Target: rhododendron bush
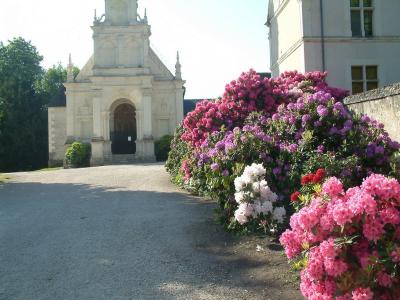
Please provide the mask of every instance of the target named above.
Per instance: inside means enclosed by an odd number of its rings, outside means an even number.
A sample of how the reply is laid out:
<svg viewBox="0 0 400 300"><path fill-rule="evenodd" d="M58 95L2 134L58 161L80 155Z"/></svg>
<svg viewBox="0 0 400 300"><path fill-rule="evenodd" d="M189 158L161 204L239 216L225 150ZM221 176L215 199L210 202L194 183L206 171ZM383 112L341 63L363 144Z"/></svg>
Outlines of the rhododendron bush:
<svg viewBox="0 0 400 300"><path fill-rule="evenodd" d="M241 75L239 79L228 84L223 97L214 102L206 101L198 104L195 110L187 115L183 123L178 129L171 147L167 168L176 183L197 194L209 196L219 201L219 219L229 230L252 231L262 228L255 220L240 225L234 217L239 204L235 200L234 180L242 174L246 165L262 164L266 171L265 176L270 188L281 200L286 201L286 209L291 213L291 208L288 204L291 193L299 189L301 176L321 168L325 168L327 175L343 178L345 187L357 185L369 174L376 173L395 175L390 159L400 146L391 140L381 124L365 116L354 115L347 110L341 101L347 92L329 87L325 82L326 74L318 72L303 74L288 72L275 79L261 78L254 70Z"/></svg>
<svg viewBox="0 0 400 300"><path fill-rule="evenodd" d="M313 194L311 202L291 217L290 223L291 229L284 232L280 239L288 258L293 261L297 268L301 268L301 292L308 299L400 299L400 271L399 267L400 257L400 185L398 181L381 175L372 174L359 186L344 190L342 181L334 177L327 179L323 184L319 193Z"/></svg>

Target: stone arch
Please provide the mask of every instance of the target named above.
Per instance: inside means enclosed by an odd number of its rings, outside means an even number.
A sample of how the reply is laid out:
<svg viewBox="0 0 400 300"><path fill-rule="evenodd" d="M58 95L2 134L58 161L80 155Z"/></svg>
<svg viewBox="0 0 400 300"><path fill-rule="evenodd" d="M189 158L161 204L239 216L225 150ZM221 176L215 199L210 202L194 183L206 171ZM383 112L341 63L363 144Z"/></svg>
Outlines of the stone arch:
<svg viewBox="0 0 400 300"><path fill-rule="evenodd" d="M136 153L137 127L137 123L136 108L135 104L128 99L119 99L112 104L110 108L110 134L112 145L112 154L132 154Z"/></svg>

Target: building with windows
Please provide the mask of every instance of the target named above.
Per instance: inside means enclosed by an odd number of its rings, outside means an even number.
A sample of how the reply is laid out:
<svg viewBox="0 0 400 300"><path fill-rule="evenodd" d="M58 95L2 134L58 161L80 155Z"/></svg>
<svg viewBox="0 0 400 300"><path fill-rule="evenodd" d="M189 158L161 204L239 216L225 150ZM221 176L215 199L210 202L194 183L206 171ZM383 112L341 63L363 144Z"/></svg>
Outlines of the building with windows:
<svg viewBox="0 0 400 300"><path fill-rule="evenodd" d="M347 89L354 94L381 87L400 81L400 21L399 17L400 7L400 0L270 0L267 24L269 31L271 66L271 70L274 77L285 71L296 70L303 72L319 70L329 72L327 80L330 85Z"/></svg>
<svg viewBox="0 0 400 300"><path fill-rule="evenodd" d="M71 58L68 68L68 79L63 92L51 104L48 111L49 129L49 165L55 165L63 161L66 148L74 141L90 143L92 147L91 165L99 165L122 162L147 161L155 160L154 151L154 140L168 134L173 134L176 127L183 119L183 106L184 84L181 75L181 67L178 54L174 75L172 74L151 48L149 40L151 33L146 14L141 18L138 14L137 0L105 0L105 16L95 17L92 28L93 32L94 48L93 55L74 79Z"/></svg>

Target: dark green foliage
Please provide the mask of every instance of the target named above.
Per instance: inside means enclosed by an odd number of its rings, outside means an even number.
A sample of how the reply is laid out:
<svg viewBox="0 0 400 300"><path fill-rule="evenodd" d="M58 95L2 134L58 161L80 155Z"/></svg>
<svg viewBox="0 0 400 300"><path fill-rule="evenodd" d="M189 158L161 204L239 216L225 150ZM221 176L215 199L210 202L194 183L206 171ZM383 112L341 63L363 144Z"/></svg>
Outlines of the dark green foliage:
<svg viewBox="0 0 400 300"><path fill-rule="evenodd" d="M91 147L91 146L92 145L79 142L75 142L67 149L66 153L66 157L65 155L67 167L74 168L90 167Z"/></svg>
<svg viewBox="0 0 400 300"><path fill-rule="evenodd" d="M165 135L159 140L155 142L155 154L157 161L166 161L168 157L168 155L171 149L171 142L173 138L173 136L169 135Z"/></svg>
<svg viewBox="0 0 400 300"><path fill-rule="evenodd" d="M28 170L47 166L47 112L45 99L35 91L35 84L40 77L44 74L44 70L40 66L42 59L34 46L20 37L11 41L5 46L0 43L0 156L0 171L7 171Z"/></svg>
<svg viewBox="0 0 400 300"><path fill-rule="evenodd" d="M21 38L15 38L6 45L0 43L0 161L0 171L14 171L39 169L47 166L48 156L48 135L47 106L49 102L59 91L66 79L67 72L61 65L55 66L46 71L40 66L42 58L35 47L29 42ZM74 71L75 76L79 71L76 67Z"/></svg>
<svg viewBox="0 0 400 300"><path fill-rule="evenodd" d="M178 184L182 180L181 171L181 163L186 155L190 155L191 151L190 152L188 144L182 141L182 135L184 131L183 126L181 125L176 128L174 137L171 143L171 151L169 152L168 159L166 163L166 167L167 171L171 174L173 181Z"/></svg>

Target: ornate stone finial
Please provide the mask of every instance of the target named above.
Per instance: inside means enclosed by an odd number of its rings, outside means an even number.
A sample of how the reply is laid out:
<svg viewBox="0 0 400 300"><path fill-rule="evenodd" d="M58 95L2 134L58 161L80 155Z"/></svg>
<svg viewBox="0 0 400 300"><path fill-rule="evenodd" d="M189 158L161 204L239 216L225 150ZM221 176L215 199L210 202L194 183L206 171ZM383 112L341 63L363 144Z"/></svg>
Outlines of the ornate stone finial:
<svg viewBox="0 0 400 300"><path fill-rule="evenodd" d="M180 60L179 51L177 51L177 59L175 67L175 79L177 80L181 80L182 78L181 67Z"/></svg>
<svg viewBox="0 0 400 300"><path fill-rule="evenodd" d="M74 82L74 81L73 66L74 68L72 61L72 57L70 53L69 56L69 62L67 68L67 82Z"/></svg>
<svg viewBox="0 0 400 300"><path fill-rule="evenodd" d="M147 8L145 8L144 17L144 22L147 23L148 21L147 12Z"/></svg>
<svg viewBox="0 0 400 300"><path fill-rule="evenodd" d="M97 21L97 11L95 8L94 13L94 23L98 22Z"/></svg>

